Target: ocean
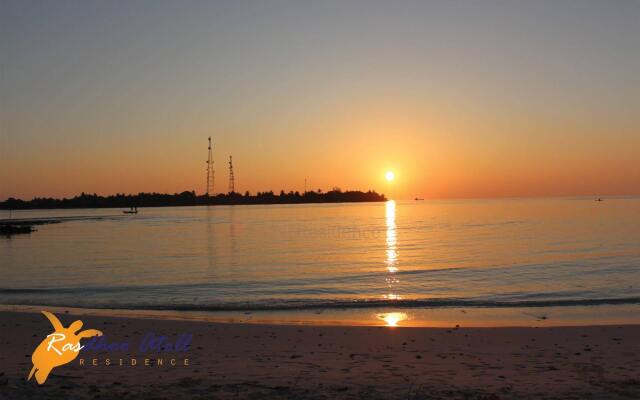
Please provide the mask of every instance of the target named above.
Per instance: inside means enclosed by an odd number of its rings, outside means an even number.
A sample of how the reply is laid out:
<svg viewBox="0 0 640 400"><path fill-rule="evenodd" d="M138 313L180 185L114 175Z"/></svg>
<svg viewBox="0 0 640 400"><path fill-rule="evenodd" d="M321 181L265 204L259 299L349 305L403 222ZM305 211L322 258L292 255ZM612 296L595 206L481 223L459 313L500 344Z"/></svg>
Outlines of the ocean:
<svg viewBox="0 0 640 400"><path fill-rule="evenodd" d="M0 304L170 312L260 320L274 314L282 321L347 320L374 321L390 314L419 325L469 318L465 314L481 316L479 326L493 321L572 324L599 320L618 323L640 320L640 198L609 198L599 203L590 198L562 199L436 200L369 203L142 208L137 215L124 215L120 209L88 209L12 211L11 218L59 218L65 222L37 226L33 234L0 237ZM0 218L9 218L9 212L2 211Z"/></svg>

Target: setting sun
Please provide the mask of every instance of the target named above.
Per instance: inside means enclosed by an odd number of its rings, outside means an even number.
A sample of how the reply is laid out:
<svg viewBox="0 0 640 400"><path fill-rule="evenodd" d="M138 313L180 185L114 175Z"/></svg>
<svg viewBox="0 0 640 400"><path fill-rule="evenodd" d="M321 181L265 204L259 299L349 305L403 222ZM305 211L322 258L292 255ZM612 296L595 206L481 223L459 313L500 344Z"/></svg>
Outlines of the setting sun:
<svg viewBox="0 0 640 400"><path fill-rule="evenodd" d="M390 182L394 180L395 176L394 172L392 171L387 171L385 175L385 179Z"/></svg>

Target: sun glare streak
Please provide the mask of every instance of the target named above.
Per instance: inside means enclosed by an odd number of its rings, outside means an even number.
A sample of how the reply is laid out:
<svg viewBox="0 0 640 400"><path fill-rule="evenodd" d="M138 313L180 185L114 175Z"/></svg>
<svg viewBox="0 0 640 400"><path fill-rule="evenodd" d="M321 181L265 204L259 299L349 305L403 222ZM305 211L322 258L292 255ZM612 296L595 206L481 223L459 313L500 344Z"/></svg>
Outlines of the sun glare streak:
<svg viewBox="0 0 640 400"><path fill-rule="evenodd" d="M397 250L396 224L395 221L396 210L395 205L395 201L391 200L386 203L385 207L386 237L386 263L388 272L393 273L398 271L398 268L396 267L398 255Z"/></svg>
<svg viewBox="0 0 640 400"><path fill-rule="evenodd" d="M386 281L389 291L388 293L382 295L383 298L387 300L401 300L402 297L394 291L394 286L399 283L399 280L395 274L398 270L397 264L398 258L397 247L396 224L396 205L395 201L391 200L386 203L385 208L386 241L386 257L385 261L388 274Z"/></svg>

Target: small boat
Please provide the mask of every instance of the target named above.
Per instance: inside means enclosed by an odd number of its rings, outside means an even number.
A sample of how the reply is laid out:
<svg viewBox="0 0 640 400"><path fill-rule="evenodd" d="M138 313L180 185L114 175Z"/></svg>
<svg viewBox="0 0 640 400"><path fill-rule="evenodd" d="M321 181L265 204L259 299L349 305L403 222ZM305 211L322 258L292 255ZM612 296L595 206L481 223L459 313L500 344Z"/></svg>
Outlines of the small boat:
<svg viewBox="0 0 640 400"><path fill-rule="evenodd" d="M599 202L605 201L601 198L598 198L594 201Z"/></svg>
<svg viewBox="0 0 640 400"><path fill-rule="evenodd" d="M132 206L131 208L130 206L130 210L124 210L123 213L126 214L137 214L138 212L137 207Z"/></svg>
<svg viewBox="0 0 640 400"><path fill-rule="evenodd" d="M413 200L418 201L422 201L425 199L423 198L419 198L417 197Z"/></svg>
<svg viewBox="0 0 640 400"><path fill-rule="evenodd" d="M9 236L16 234L28 234L36 230L30 225L14 224L8 223L4 224L4 223L0 225L0 235L4 235Z"/></svg>

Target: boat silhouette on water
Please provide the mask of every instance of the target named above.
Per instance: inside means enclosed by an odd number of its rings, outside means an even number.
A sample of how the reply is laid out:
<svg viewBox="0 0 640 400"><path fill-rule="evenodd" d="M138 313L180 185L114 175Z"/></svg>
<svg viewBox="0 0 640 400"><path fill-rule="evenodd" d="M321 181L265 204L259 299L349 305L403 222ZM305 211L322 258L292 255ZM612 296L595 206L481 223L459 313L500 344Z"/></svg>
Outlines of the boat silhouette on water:
<svg viewBox="0 0 640 400"><path fill-rule="evenodd" d="M131 208L130 206L130 210L124 210L123 213L126 214L137 214L138 212L137 207L132 206Z"/></svg>
<svg viewBox="0 0 640 400"><path fill-rule="evenodd" d="M31 226L33 225L25 224L1 223L0 226L0 235L9 236L17 234L28 234L36 230Z"/></svg>

